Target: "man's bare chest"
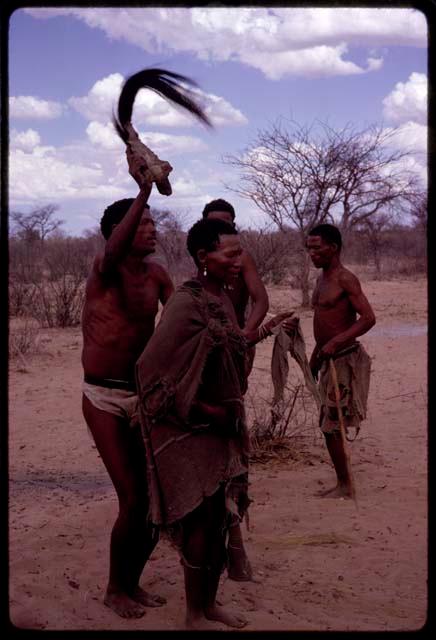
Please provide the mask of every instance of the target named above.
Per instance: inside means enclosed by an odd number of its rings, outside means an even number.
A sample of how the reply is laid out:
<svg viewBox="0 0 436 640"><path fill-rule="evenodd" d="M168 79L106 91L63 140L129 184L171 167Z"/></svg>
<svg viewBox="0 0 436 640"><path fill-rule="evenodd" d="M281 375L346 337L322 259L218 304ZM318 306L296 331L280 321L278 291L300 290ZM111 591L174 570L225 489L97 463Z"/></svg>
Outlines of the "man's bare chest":
<svg viewBox="0 0 436 640"><path fill-rule="evenodd" d="M127 276L121 273L109 283L106 283L100 299L101 304L111 313L122 316L127 316L133 321L142 321L157 314L159 301L159 286L155 279L140 274Z"/></svg>
<svg viewBox="0 0 436 640"><path fill-rule="evenodd" d="M334 281L324 280L319 280L316 285L313 294L311 304L316 309L333 309L342 303L345 298L345 291L339 284Z"/></svg>

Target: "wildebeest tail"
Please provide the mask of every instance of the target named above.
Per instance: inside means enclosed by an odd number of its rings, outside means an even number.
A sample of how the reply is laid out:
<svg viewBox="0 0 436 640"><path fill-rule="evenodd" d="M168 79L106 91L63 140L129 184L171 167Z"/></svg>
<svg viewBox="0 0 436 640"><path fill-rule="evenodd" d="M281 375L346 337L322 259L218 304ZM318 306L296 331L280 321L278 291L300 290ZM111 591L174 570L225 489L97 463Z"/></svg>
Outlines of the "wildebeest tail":
<svg viewBox="0 0 436 640"><path fill-rule="evenodd" d="M148 68L134 74L127 79L122 88L118 102L118 109L117 118L114 114L113 122L119 136L127 143L128 136L125 128L125 124L131 121L133 106L135 98L139 90L143 88L151 89L163 97L187 110L198 118L205 124L212 127L211 122L202 109L195 101L192 90L181 85L181 82L191 86L197 86L195 82L186 76L162 69Z"/></svg>

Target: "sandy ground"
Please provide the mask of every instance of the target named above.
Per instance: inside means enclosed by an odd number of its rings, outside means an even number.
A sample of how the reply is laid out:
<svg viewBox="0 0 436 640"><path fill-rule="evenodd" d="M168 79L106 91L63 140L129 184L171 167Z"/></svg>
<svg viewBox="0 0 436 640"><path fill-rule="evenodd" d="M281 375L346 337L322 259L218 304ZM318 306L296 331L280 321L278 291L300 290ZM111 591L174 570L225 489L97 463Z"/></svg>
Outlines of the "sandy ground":
<svg viewBox="0 0 436 640"><path fill-rule="evenodd" d="M223 576L218 600L243 613L250 621L243 631L417 630L425 623L427 607L427 283L423 280L362 283L377 315L377 325L361 340L374 361L368 415L358 439L350 446L358 502L315 497L316 491L334 484L334 474L321 436L311 423L295 428L295 452L288 461L271 460L251 467L250 531L243 531L256 580L238 584ZM10 413L9 436L10 462L9 546L10 556L10 618L20 628L58 630L181 630L184 610L183 576L177 555L165 540L160 541L143 573L141 585L168 598L165 607L148 610L143 619L123 620L101 603L107 578L109 534L118 509L115 494L81 416L81 334L76 330L43 330L39 353L26 361L10 360ZM256 400L248 410L259 412L259 400L268 399L268 370L272 346L271 338L258 348L246 404ZM299 294L283 286L270 289L272 313L296 305ZM299 314L309 350L313 347L310 311ZM298 369L291 363L290 380L298 381Z"/></svg>

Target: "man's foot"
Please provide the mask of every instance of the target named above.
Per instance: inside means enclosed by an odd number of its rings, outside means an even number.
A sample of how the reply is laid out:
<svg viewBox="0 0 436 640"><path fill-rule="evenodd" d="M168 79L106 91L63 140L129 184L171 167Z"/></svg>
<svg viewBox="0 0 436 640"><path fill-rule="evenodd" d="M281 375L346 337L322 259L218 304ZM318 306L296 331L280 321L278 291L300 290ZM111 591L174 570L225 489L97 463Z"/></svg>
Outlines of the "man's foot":
<svg viewBox="0 0 436 640"><path fill-rule="evenodd" d="M121 617L130 618L137 618L142 617L145 613L145 609L140 603L135 601L126 594L122 592L106 592L104 600L104 604L110 608Z"/></svg>
<svg viewBox="0 0 436 640"><path fill-rule="evenodd" d="M138 586L131 594L131 598L135 601L147 607L159 607L167 603L166 598L156 594L151 594L147 592Z"/></svg>
<svg viewBox="0 0 436 640"><path fill-rule="evenodd" d="M238 581L251 581L253 577L252 569L244 548L234 547L228 545L227 549L228 555L228 577L233 580Z"/></svg>
<svg viewBox="0 0 436 640"><path fill-rule="evenodd" d="M216 630L216 628L203 614L197 615L187 614L185 620L185 628L191 630Z"/></svg>
<svg viewBox="0 0 436 640"><path fill-rule="evenodd" d="M347 485L343 485L339 484L334 487L330 489L317 492L315 496L322 497L335 498L339 498L352 499L352 489Z"/></svg>
<svg viewBox="0 0 436 640"><path fill-rule="evenodd" d="M216 604L213 606L205 609L205 615L208 620L211 620L224 623L228 626L236 628L242 628L247 625L248 621L242 616L234 614L226 610L222 607Z"/></svg>

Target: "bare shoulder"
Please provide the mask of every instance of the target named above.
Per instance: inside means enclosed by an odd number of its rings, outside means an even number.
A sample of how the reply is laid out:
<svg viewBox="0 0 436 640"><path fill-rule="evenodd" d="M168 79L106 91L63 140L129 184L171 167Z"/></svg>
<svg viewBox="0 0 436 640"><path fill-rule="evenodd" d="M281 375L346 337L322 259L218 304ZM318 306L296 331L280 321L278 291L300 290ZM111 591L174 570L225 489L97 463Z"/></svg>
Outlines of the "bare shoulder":
<svg viewBox="0 0 436 640"><path fill-rule="evenodd" d="M92 297L94 294L98 294L101 290L112 284L114 274L113 271L105 272L102 269L103 258L104 258L103 254L99 254L94 259L87 281L87 295Z"/></svg>
<svg viewBox="0 0 436 640"><path fill-rule="evenodd" d="M147 267L147 271L152 275L157 277L161 277L167 273L164 267L159 263L153 260L148 260L147 258L146 263Z"/></svg>
<svg viewBox="0 0 436 640"><path fill-rule="evenodd" d="M243 266L248 265L255 265L255 262L252 256L248 250L244 249L242 249L241 260Z"/></svg>
<svg viewBox="0 0 436 640"><path fill-rule="evenodd" d="M103 272L102 267L104 258L104 254L99 254L95 256L92 266L90 274L90 278L97 278L102 281L106 279L107 273Z"/></svg>
<svg viewBox="0 0 436 640"><path fill-rule="evenodd" d="M258 271L254 258L252 256L247 250L243 249L241 256L241 266L244 276L251 275L257 275Z"/></svg>
<svg viewBox="0 0 436 640"><path fill-rule="evenodd" d="M155 279L160 282L167 282L170 277L167 270L159 263L151 260L147 262L147 271L149 275Z"/></svg>
<svg viewBox="0 0 436 640"><path fill-rule="evenodd" d="M342 267L339 272L338 277L338 282L345 290L350 291L356 292L361 290L361 284L359 278L353 273L348 269L346 267Z"/></svg>

